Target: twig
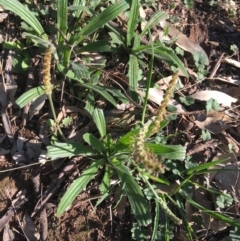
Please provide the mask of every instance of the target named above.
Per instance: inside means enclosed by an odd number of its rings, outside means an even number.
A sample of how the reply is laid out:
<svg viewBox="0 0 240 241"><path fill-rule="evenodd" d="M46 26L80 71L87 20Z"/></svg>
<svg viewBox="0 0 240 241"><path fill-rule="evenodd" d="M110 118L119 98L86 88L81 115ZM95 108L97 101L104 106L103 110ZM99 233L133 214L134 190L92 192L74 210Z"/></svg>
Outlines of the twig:
<svg viewBox="0 0 240 241"><path fill-rule="evenodd" d="M222 59L224 55L224 53L222 53L222 54L216 63L212 71L211 72L211 73L208 78L210 79L214 77L221 64Z"/></svg>

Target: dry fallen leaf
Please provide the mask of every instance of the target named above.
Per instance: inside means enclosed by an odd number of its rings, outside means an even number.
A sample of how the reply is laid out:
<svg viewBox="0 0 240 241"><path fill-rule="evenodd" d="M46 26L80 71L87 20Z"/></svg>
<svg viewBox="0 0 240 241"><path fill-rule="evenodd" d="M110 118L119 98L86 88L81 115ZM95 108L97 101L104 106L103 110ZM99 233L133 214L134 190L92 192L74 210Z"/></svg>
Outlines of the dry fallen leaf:
<svg viewBox="0 0 240 241"><path fill-rule="evenodd" d="M190 54L194 55L194 53L199 52L204 56L206 60L205 65L208 65L209 63L208 57L206 53L198 43L196 43L188 38L187 36L182 33L177 29L172 26L165 20L164 20L160 22L161 27L164 29L164 28L168 28L168 33L172 38L176 39L176 44L181 48L186 51L192 53Z"/></svg>
<svg viewBox="0 0 240 241"><path fill-rule="evenodd" d="M9 13L0 13L0 22L3 22L4 19L7 18L8 14ZM1 10L0 9L0 11L1 11Z"/></svg>
<svg viewBox="0 0 240 241"><path fill-rule="evenodd" d="M26 213L25 214L23 218L23 229L24 233L29 241L36 241L40 240L40 235L36 230L35 225L30 216Z"/></svg>
<svg viewBox="0 0 240 241"><path fill-rule="evenodd" d="M240 62L229 58L225 58L224 61L229 64L233 65L235 67L240 68Z"/></svg>
<svg viewBox="0 0 240 241"><path fill-rule="evenodd" d="M196 120L194 121L197 126L201 129L205 129L214 134L218 134L227 129L231 127L232 118L229 116L223 113L215 111L211 111L211 112L200 115L198 115Z"/></svg>
<svg viewBox="0 0 240 241"><path fill-rule="evenodd" d="M158 105L160 105L163 99L164 93L163 91L155 88L150 88L149 91L148 100L150 100ZM172 106L176 107L176 113L181 113L186 112L186 110L180 103L173 99L170 99L169 101L169 105L174 105ZM145 91L141 90L137 90L137 92L140 96L145 97Z"/></svg>
<svg viewBox="0 0 240 241"><path fill-rule="evenodd" d="M6 223L5 227L4 228L3 235L3 239L1 240L6 241L14 241L15 239L13 231L10 229L9 224L10 223Z"/></svg>
<svg viewBox="0 0 240 241"><path fill-rule="evenodd" d="M213 99L217 100L217 102L223 106L227 107L231 107L232 102L234 103L238 100L222 92L213 90L203 90L205 91L200 91L193 94L190 96L193 97L195 99L202 101L207 101L212 98Z"/></svg>

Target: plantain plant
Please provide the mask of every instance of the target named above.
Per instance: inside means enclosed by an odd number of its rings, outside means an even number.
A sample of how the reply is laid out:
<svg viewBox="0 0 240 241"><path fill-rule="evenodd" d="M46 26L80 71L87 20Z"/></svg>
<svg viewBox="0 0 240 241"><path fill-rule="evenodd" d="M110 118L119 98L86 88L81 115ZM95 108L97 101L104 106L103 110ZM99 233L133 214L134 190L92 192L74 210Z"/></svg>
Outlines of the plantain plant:
<svg viewBox="0 0 240 241"><path fill-rule="evenodd" d="M151 40L150 29L156 25L160 20L166 17L166 13L158 10L150 19L140 34L136 33L137 26L140 21L139 11L140 1L120 0L101 11L95 6L90 7L84 4L85 1L75 0L70 7L68 0L58 0L56 7L57 12L56 33L57 38L56 42L51 42L39 20L27 6L16 0L0 0L0 4L5 9L11 11L20 17L29 28L29 32L23 32L23 36L32 42L44 51L43 84L24 93L15 101L21 109L33 99L43 95L48 97L57 128L62 139L54 140L47 148L47 155L52 161L65 157L69 158L80 155L92 157L89 165L71 185L62 198L58 206L57 215L61 215L72 203L78 194L86 188L90 181L94 179L100 169L104 171L100 186L102 197L98 200L98 204L108 197L115 186L110 184L113 178L120 182L121 190L120 201L123 195L127 195L130 203L132 212L135 216L137 223L133 225L132 233L134 239L147 225L152 224L151 240L159 240L160 226L164 224L164 228L170 230L171 222L178 224L183 223L186 228L189 240L193 240L194 235L183 211L184 207L181 200L185 199L200 210L207 213L213 217L222 219L226 222L236 225L233 220L222 215L211 212L195 202L185 194L184 189L186 184L193 185L191 178L206 171L213 163L181 170L172 167L177 164L171 160L185 161L186 155L185 147L178 145L166 145L162 143L157 143L156 137L168 123L166 119L166 109L170 97L174 91L178 73L173 74L172 80L155 118L145 123L145 116L148 91L151 85L151 79L154 60L158 59L178 68L187 77L187 73L183 64L172 49L159 42L154 44ZM52 98L52 92L56 90L55 81L52 81L50 72L51 60L53 55L57 68L57 73L62 75L63 79L67 81L69 86L79 86L89 91L88 98L95 98L93 93L97 93L107 100L111 105L116 106L118 101L125 101L130 99L126 95L113 88L109 88L100 84L101 69L94 69L74 60L83 52L105 52L114 53L123 48L128 58L129 95L133 97L138 87L142 67L149 67L146 95L143 106L142 120L140 126L138 125L117 140L113 139L107 131L105 118L102 110L95 108L91 105L90 115L98 130L100 138L88 132L83 137L85 143L69 142L64 136L61 130L61 125L57 122L54 105ZM129 19L125 26L126 30L122 32L110 22L128 10ZM174 171L177 176L174 180L180 182L175 188L171 188L172 180L164 175L166 168L169 172ZM101 30L104 26L108 29L112 44L101 38ZM166 194L159 192L158 184L163 184L171 190ZM144 65L143 55L148 55L151 59L149 66ZM159 220L160 209L165 210L166 220ZM144 44L141 38L148 33L150 41ZM151 210L150 199L154 203L156 215L152 215ZM174 205L177 216L171 209ZM170 236L166 235L165 240L170 240ZM166 167L163 162L166 158Z"/></svg>

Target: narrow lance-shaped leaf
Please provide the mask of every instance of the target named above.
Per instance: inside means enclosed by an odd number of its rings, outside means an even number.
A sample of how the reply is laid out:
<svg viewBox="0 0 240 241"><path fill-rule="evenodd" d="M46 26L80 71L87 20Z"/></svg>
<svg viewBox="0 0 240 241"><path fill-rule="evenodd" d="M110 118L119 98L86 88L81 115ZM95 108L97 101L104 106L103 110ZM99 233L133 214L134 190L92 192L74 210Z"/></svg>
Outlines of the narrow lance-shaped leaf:
<svg viewBox="0 0 240 241"><path fill-rule="evenodd" d="M116 107L117 105L116 101L113 98L108 92L104 90L104 86L98 86L86 83L82 83L78 80L76 80L80 83L78 84L84 87L92 90L98 93L99 94L113 105Z"/></svg>
<svg viewBox="0 0 240 241"><path fill-rule="evenodd" d="M129 78L129 84L132 89L133 90L137 90L138 82L139 71L140 71L139 69L137 57L131 54L130 56L129 63L129 70L128 74Z"/></svg>
<svg viewBox="0 0 240 241"><path fill-rule="evenodd" d="M131 206L132 212L133 212L135 216L139 226L146 226L150 224L152 220L151 219L151 215L150 211L149 206L139 186L130 174L126 174L118 171L117 169L119 175L124 183L125 181L127 185L124 185L124 189L128 197Z"/></svg>
<svg viewBox="0 0 240 241"><path fill-rule="evenodd" d="M87 133L83 135L83 137L84 141L88 143L92 148L96 149L99 153L103 153L105 149L105 148L102 142L96 138L96 137L89 133Z"/></svg>
<svg viewBox="0 0 240 241"><path fill-rule="evenodd" d="M128 9L129 8L129 4L124 0L122 0L112 5L99 14L96 14L83 29L80 33L75 35L70 44L72 44L76 45L80 42L81 42L83 38L81 37L86 36L87 36L94 32L95 31L101 28L111 20L115 18L121 13Z"/></svg>
<svg viewBox="0 0 240 241"><path fill-rule="evenodd" d="M42 26L38 20L33 13L33 12L30 11L27 6L22 4L20 1L16 0L0 0L0 5L6 10L12 11L12 12L16 14L22 19L30 26L35 30L37 34L43 38L43 39L48 40L48 38Z"/></svg>
<svg viewBox="0 0 240 241"><path fill-rule="evenodd" d="M129 46L131 45L131 41L134 35L138 20L139 12L139 0L132 0L131 2L129 18L128 22L127 31L127 46Z"/></svg>
<svg viewBox="0 0 240 241"><path fill-rule="evenodd" d="M166 18L167 18L168 14L163 11L157 11L159 12L154 13L148 21L141 34L141 36L144 36L148 30L149 29L150 29L156 25L162 20Z"/></svg>
<svg viewBox="0 0 240 241"><path fill-rule="evenodd" d="M40 96L45 94L45 87L43 86L38 86L40 87L36 87L31 89L27 91L18 98L15 103L21 108L22 108L29 103L34 99Z"/></svg>
<svg viewBox="0 0 240 241"><path fill-rule="evenodd" d="M104 138L102 137L106 136L106 124L104 114L102 110L103 109L95 109L92 116L93 118L93 120L99 131L101 137Z"/></svg>
<svg viewBox="0 0 240 241"><path fill-rule="evenodd" d="M163 145L151 143L145 143L146 148L153 152L154 153L158 155L160 155L168 159L177 160L184 160L186 156L186 149L184 146L178 145Z"/></svg>
<svg viewBox="0 0 240 241"><path fill-rule="evenodd" d="M60 216L66 209L70 207L73 201L81 191L85 189L90 180L94 178L99 167L103 164L104 160L99 160L91 165L91 166L84 171L78 179L76 179L68 189L62 198L59 204L57 212L57 216Z"/></svg>
<svg viewBox="0 0 240 241"><path fill-rule="evenodd" d="M113 105L116 107L117 105L116 101L113 98L106 90L105 92L104 86L100 86L94 85L87 83L83 83L83 81L77 78L77 77L73 71L71 70L69 70L59 63L57 63L58 70L62 73L67 77L78 82L78 85L96 92L108 101Z"/></svg>
<svg viewBox="0 0 240 241"><path fill-rule="evenodd" d="M67 14L68 16L67 10L68 0L58 0L57 15L57 24L58 30L59 30L57 35L58 37L58 52L59 56L61 56L65 53L62 53L63 49L64 41L64 35L66 38L67 26L67 20L68 22Z"/></svg>
<svg viewBox="0 0 240 241"><path fill-rule="evenodd" d="M51 160L55 160L61 158L67 157L70 158L74 156L83 155L87 156L95 154L95 152L92 148L82 145L78 143L64 143L56 142L53 144L48 146L47 149L47 155Z"/></svg>
<svg viewBox="0 0 240 241"><path fill-rule="evenodd" d="M79 6L83 8L87 8L85 7L84 7L86 3L86 1L80 0L74 0L73 2L73 6L77 6L78 7ZM78 8L78 12L77 10L73 15L74 17L79 18L79 17L82 12L83 11L85 10L79 9Z"/></svg>
<svg viewBox="0 0 240 241"><path fill-rule="evenodd" d="M154 45L154 57L162 60L170 64L170 65L173 64L177 66L187 78L188 76L188 74L182 62L173 51L172 49L167 47L163 45L157 44L159 45ZM136 53L141 52L141 51L146 53L148 54L152 54L152 45L147 45L143 46L143 45L139 47L134 49L133 52Z"/></svg>

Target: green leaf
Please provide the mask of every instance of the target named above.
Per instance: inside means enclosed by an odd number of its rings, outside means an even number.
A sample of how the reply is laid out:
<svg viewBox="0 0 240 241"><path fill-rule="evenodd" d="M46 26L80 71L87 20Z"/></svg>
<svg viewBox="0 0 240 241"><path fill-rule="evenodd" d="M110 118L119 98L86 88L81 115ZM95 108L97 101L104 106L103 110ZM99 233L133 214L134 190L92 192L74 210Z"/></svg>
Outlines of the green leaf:
<svg viewBox="0 0 240 241"><path fill-rule="evenodd" d="M145 145L148 149L149 147L149 150L158 155L166 154L167 153L171 153L175 152L175 149L174 148L170 148L164 145L157 144L151 143L145 143Z"/></svg>
<svg viewBox="0 0 240 241"><path fill-rule="evenodd" d="M79 6L83 8L84 8L85 4L86 6L86 1L84 0L85 1L81 0L74 0L73 2L73 6ZM82 12L83 11L85 10L78 9L78 10L73 13L73 16L77 18L78 20L79 18L79 17ZM89 14L91 14L90 12Z"/></svg>
<svg viewBox="0 0 240 241"><path fill-rule="evenodd" d="M78 82L77 85L79 85L83 87L91 90L96 92L108 101L113 105L116 107L117 107L117 103L116 102L110 94L106 91L105 90L105 86L99 86L92 84L87 83L83 83L83 81L77 78L73 71L71 70L69 70L59 63L57 63L58 70L69 78L74 80Z"/></svg>
<svg viewBox="0 0 240 241"><path fill-rule="evenodd" d="M95 208L103 202L109 195L110 194L106 192L106 193L103 194L97 202L95 206L93 207Z"/></svg>
<svg viewBox="0 0 240 241"><path fill-rule="evenodd" d="M131 90L132 90L136 91L138 86L138 80L140 79L139 77L140 71L138 63L138 61L137 57L131 54L130 56L129 63L129 69L128 74L129 80L129 84L131 88Z"/></svg>
<svg viewBox="0 0 240 241"><path fill-rule="evenodd" d="M237 45L233 44L230 46L230 48L235 54L239 51Z"/></svg>
<svg viewBox="0 0 240 241"><path fill-rule="evenodd" d="M178 145L163 145L151 143L145 143L144 145L151 151L156 154L158 155L162 155L164 157L168 159L175 160L184 160L186 156L186 149L184 146Z"/></svg>
<svg viewBox="0 0 240 241"><path fill-rule="evenodd" d="M35 30L35 32L45 40L48 40L48 38L44 31L43 27L35 16L33 12L30 11L28 7L17 0L0 0L0 5L6 10L12 11L12 12L16 14L22 19Z"/></svg>
<svg viewBox="0 0 240 241"><path fill-rule="evenodd" d="M176 65L182 72L187 78L188 76L188 74L182 62L177 56L172 49L163 45L158 44L157 46L155 43L154 48L154 56L159 59L171 65ZM152 45L143 45L133 50L134 53L138 53L141 52L141 51L150 55L152 54Z"/></svg>
<svg viewBox="0 0 240 241"><path fill-rule="evenodd" d="M233 199L230 194L226 194L228 193L217 196L216 203L219 208L221 208L228 207L232 205Z"/></svg>
<svg viewBox="0 0 240 241"><path fill-rule="evenodd" d="M66 37L67 30L68 14L68 10L67 8L68 4L68 0L58 0L57 15L57 24L58 32L57 36L58 42L58 52L59 56L63 56L65 53L63 52L64 40L65 42L64 37Z"/></svg>
<svg viewBox="0 0 240 241"><path fill-rule="evenodd" d="M111 170L109 166L106 166L106 167L103 179L99 187L99 191L100 190L102 194L107 193L109 192L110 188L110 176Z"/></svg>
<svg viewBox="0 0 240 241"><path fill-rule="evenodd" d="M94 136L91 134L87 133L83 135L83 137L84 141L88 143L91 147L95 149L100 153L102 154L105 150L105 148L102 142L100 141Z"/></svg>
<svg viewBox="0 0 240 241"><path fill-rule="evenodd" d="M68 0L58 0L57 15L57 26L61 33L58 32L58 41L60 41L62 34L65 35L66 35L67 30L68 12L67 13L68 7L67 9L68 4Z"/></svg>
<svg viewBox="0 0 240 241"><path fill-rule="evenodd" d="M22 50L24 46L23 45L21 42L15 41L17 42L9 41L5 41L1 44L4 44L1 46L5 49L16 50Z"/></svg>
<svg viewBox="0 0 240 241"><path fill-rule="evenodd" d="M136 182L131 175L127 175L117 170L122 182L125 182L124 189L128 197L131 207L131 209L136 218L137 222L139 226L148 226L151 222L151 215L149 206L140 188L140 187Z"/></svg>
<svg viewBox="0 0 240 241"><path fill-rule="evenodd" d="M136 136L139 132L139 129L135 129L130 131L120 138L115 146L115 150L121 150L125 148L131 148L131 145L135 142ZM162 121L159 129L161 129L165 127L170 122L166 121ZM145 135L148 137L150 136L150 133ZM151 130L151 123L149 127Z"/></svg>
<svg viewBox="0 0 240 241"><path fill-rule="evenodd" d="M184 97L180 97L180 101L184 104L188 106L192 105L193 104L194 104L195 99L191 96L188 96Z"/></svg>
<svg viewBox="0 0 240 241"><path fill-rule="evenodd" d="M48 157L52 160L57 160L55 159L63 158L67 157L70 158L74 156L82 155L87 156L94 155L95 153L95 152L92 148L82 145L78 143L66 143L54 142L54 144L47 146L47 157Z"/></svg>
<svg viewBox="0 0 240 241"><path fill-rule="evenodd" d="M149 234L148 230L144 229L136 223L133 223L131 231L132 235L132 239L135 240L140 241L144 241L149 239Z"/></svg>
<svg viewBox="0 0 240 241"><path fill-rule="evenodd" d="M123 103L125 103L129 102L128 98L121 92L122 91L113 87L105 86L104 85L104 89L109 92L115 97Z"/></svg>
<svg viewBox="0 0 240 241"><path fill-rule="evenodd" d="M34 88L33 88L27 91L18 98L15 103L21 108L22 108L29 103L34 99L40 96L45 94L45 87L43 86L39 86Z"/></svg>
<svg viewBox="0 0 240 241"><path fill-rule="evenodd" d="M73 45L76 45L83 40L85 36L87 36L91 34L97 30L101 28L107 23L115 18L121 13L128 9L129 8L129 4L124 0L122 0L112 5L99 14L96 14L89 22L80 32L80 33L75 35L71 42L72 42Z"/></svg>
<svg viewBox="0 0 240 241"><path fill-rule="evenodd" d="M213 166L217 165L227 160L228 159L221 159L219 160L210 162L200 165L196 167L193 167L187 170L187 174L190 175L194 173L196 173L196 174L201 171L204 170L206 170Z"/></svg>
<svg viewBox="0 0 240 241"><path fill-rule="evenodd" d="M131 0L130 12L128 21L127 32L127 46L129 46L131 45L131 41L135 33L136 28L138 20L139 6L139 0Z"/></svg>
<svg viewBox="0 0 240 241"><path fill-rule="evenodd" d="M207 131L203 130L202 129L202 133L201 137L203 141L206 141L211 139L211 133L210 132L206 130Z"/></svg>
<svg viewBox="0 0 240 241"><path fill-rule="evenodd" d="M206 108L207 112L209 112L213 110L218 111L220 107L220 106L217 100L212 98L210 98L206 103Z"/></svg>
<svg viewBox="0 0 240 241"><path fill-rule="evenodd" d="M106 90L105 92L105 88L104 86L100 86L94 85L87 83L81 83L78 79L77 82L78 80L78 85L79 85L86 88L90 89L98 93L99 94L113 105L114 105L116 108L117 104L111 95L110 96Z"/></svg>
<svg viewBox="0 0 240 241"><path fill-rule="evenodd" d="M61 199L57 210L57 216L60 216L67 208L71 207L73 201L81 191L85 189L90 180L94 178L98 169L104 162L104 160L100 160L94 163L82 173L80 177L73 182L64 195Z"/></svg>
<svg viewBox="0 0 240 241"><path fill-rule="evenodd" d="M200 205L187 196L184 196L184 197L188 202L199 210L200 210L212 217L220 220L223 222L230 224L232 226L236 227L240 227L240 224L238 220L235 220L228 217L222 214L215 211L209 210Z"/></svg>
<svg viewBox="0 0 240 241"><path fill-rule="evenodd" d="M73 71L76 76L76 78L80 79L84 78L82 79L86 79L89 80L90 78L90 73L87 67L77 62L72 62L71 64Z"/></svg>
<svg viewBox="0 0 240 241"><path fill-rule="evenodd" d="M68 10L73 11L78 11L85 12L90 15L92 15L92 14L88 7L77 5L72 5L68 7Z"/></svg>
<svg viewBox="0 0 240 241"><path fill-rule="evenodd" d="M93 119L94 122L99 131L101 137L104 138L102 137L106 136L106 124L104 114L102 109L95 109L92 115Z"/></svg>
<svg viewBox="0 0 240 241"><path fill-rule="evenodd" d="M37 46L41 47L48 48L51 43L49 40L46 40L39 37L33 34L28 33L24 32L23 32L22 36L25 37L32 39L32 40ZM54 47L53 44L52 47Z"/></svg>
<svg viewBox="0 0 240 241"><path fill-rule="evenodd" d="M124 37L116 32L111 32L107 33L109 34L112 40L109 42L111 42L111 46L112 46L114 47L117 43L117 45L121 45L120 46L125 44L125 40Z"/></svg>
<svg viewBox="0 0 240 241"><path fill-rule="evenodd" d="M151 17L147 22L147 23L144 28L141 34L141 36L144 36L148 30L149 29L150 29L155 26L162 20L167 18L168 16L166 12L162 11L157 11L159 12L154 13Z"/></svg>
<svg viewBox="0 0 240 241"><path fill-rule="evenodd" d="M231 241L240 241L240 228L239 227L235 227L234 230L230 230L230 235L229 236L231 237Z"/></svg>
<svg viewBox="0 0 240 241"><path fill-rule="evenodd" d="M159 220L160 208L159 202L155 201L155 214L153 230L152 234L151 241L155 241L157 237L158 228L159 224Z"/></svg>
<svg viewBox="0 0 240 241"><path fill-rule="evenodd" d="M130 131L119 139L115 147L115 150L124 150L126 148L130 148L130 147L135 141L136 136L139 132L139 129L135 129Z"/></svg>
<svg viewBox="0 0 240 241"><path fill-rule="evenodd" d="M65 127L69 127L73 122L73 118L70 116L66 116L68 117L63 118L61 122L61 126Z"/></svg>

